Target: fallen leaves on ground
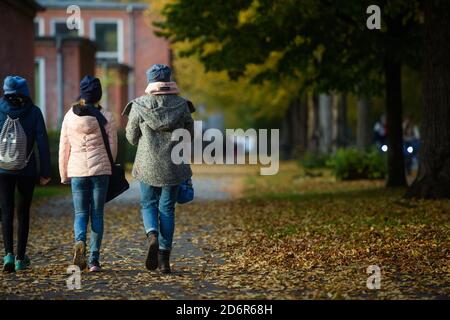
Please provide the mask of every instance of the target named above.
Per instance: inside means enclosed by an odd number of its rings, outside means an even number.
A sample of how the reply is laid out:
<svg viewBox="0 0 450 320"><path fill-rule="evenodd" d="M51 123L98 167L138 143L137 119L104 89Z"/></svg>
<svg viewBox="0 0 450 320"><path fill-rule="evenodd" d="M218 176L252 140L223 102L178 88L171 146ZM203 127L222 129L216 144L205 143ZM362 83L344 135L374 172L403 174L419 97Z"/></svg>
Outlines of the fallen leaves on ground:
<svg viewBox="0 0 450 320"><path fill-rule="evenodd" d="M402 190L385 190L382 181L337 182L327 175L306 175L294 165L282 166L279 175L271 177L258 176L253 169L246 172L241 167L239 174L228 174L223 168L215 174L209 170L207 183L219 182L226 176L228 192L240 193L240 198L233 197L219 201L198 201L177 207L176 233L172 263L175 274L168 276L144 270L145 241L138 203L108 204L105 214L105 235L102 247L103 273L82 273L82 290L68 290L66 286L66 268L70 263L72 251L72 205L69 198L61 197L33 207L29 249L33 265L30 270L10 275L0 274L0 298L6 299L241 299L265 298L270 299L429 299L450 297L449 256L449 201L408 201L401 198ZM369 275L365 272L369 265L378 265L381 269L381 290L370 290L365 286ZM243 194L242 182L248 187Z"/></svg>

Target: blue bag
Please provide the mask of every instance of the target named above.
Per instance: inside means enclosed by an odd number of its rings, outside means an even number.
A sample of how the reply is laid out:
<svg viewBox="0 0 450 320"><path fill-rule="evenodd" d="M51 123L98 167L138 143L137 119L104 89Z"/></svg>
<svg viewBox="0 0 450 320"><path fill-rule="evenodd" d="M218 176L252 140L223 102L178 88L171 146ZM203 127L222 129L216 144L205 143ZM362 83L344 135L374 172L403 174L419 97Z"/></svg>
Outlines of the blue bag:
<svg viewBox="0 0 450 320"><path fill-rule="evenodd" d="M178 191L177 202L181 204L184 204L190 202L194 199L194 191L193 186L192 179L188 179L180 184L178 187Z"/></svg>

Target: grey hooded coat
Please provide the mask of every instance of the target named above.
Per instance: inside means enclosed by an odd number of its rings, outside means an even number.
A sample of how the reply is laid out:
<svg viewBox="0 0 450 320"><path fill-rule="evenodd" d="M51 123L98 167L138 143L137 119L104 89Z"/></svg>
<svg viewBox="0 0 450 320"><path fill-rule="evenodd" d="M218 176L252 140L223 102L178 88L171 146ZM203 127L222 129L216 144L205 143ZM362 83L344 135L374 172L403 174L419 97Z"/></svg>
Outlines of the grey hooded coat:
<svg viewBox="0 0 450 320"><path fill-rule="evenodd" d="M177 185L188 179L193 175L189 164L174 164L171 158L171 153L174 146L180 142L171 140L172 132L177 129L184 128L190 132L192 138L194 124L186 100L176 95L145 95L130 101L122 113L129 117L126 129L126 138L133 145L137 146L137 152L132 172L133 177L140 181L156 187Z"/></svg>

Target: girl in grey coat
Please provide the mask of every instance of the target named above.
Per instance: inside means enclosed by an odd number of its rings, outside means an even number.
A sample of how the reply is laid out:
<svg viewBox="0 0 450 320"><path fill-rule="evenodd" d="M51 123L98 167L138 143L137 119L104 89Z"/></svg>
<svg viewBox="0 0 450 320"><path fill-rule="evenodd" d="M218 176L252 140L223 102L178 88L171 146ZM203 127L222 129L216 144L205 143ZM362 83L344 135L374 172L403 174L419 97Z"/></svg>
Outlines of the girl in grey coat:
<svg viewBox="0 0 450 320"><path fill-rule="evenodd" d="M127 140L133 145L137 146L137 152L132 172L133 177L140 181L141 197L141 212L145 230L148 240L148 246L145 262L147 269L152 270L159 268L165 273L170 273L170 265L169 261L174 229L174 216L179 184L187 180L193 175L189 164L174 164L171 158L172 149L179 142L171 140L172 132L177 129L186 128L193 135L193 122L188 105L188 101L178 96L178 90L175 83L170 81L171 71L167 65L153 65L147 72L148 84L145 95L131 101L126 107L123 114L129 116L126 132Z"/></svg>

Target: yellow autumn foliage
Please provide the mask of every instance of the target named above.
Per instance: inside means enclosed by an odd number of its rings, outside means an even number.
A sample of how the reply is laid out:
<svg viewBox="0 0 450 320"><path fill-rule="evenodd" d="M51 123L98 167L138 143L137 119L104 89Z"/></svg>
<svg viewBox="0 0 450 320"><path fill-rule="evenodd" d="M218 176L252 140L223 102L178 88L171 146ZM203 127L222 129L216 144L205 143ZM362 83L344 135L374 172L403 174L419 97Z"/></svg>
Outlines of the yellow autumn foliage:
<svg viewBox="0 0 450 320"><path fill-rule="evenodd" d="M205 105L208 112L222 111L225 116L227 126L239 127L253 125L260 119L268 120L281 118L286 110L291 100L296 97L300 89L301 81L297 80L284 79L280 81L267 81L262 84L252 84L251 79L259 72L272 69L283 54L279 52L273 52L263 66L248 65L245 76L236 81L231 81L225 71L221 72L206 71L204 67L197 57L181 57L180 52L190 48L191 44L186 42L171 45L174 55L173 66L176 80L183 94L188 97L197 105ZM154 0L151 4L148 15L153 20L161 21L161 12L166 4L176 2L176 0ZM244 23L250 19L257 5L256 0L249 9L241 14L239 18L240 23ZM221 44L209 44L205 49L205 53L209 53L219 49Z"/></svg>

